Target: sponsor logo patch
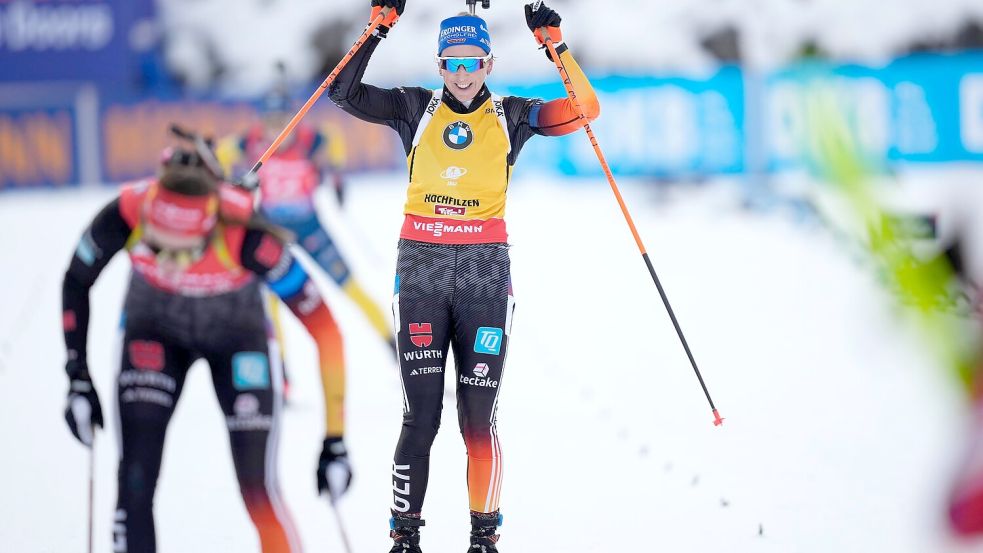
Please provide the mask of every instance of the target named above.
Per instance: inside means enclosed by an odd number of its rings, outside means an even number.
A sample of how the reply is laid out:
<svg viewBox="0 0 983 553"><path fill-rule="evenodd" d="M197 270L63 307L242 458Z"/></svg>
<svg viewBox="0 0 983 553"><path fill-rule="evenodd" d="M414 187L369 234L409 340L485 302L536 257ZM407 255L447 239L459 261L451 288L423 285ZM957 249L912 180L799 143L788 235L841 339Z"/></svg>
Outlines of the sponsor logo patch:
<svg viewBox="0 0 983 553"><path fill-rule="evenodd" d="M410 323L409 326L410 341L417 347L422 348L429 347L432 343L432 327L431 323Z"/></svg>
<svg viewBox="0 0 983 553"><path fill-rule="evenodd" d="M405 352L404 351L403 356L406 361L438 359L443 359L443 351L439 350L415 350L417 351Z"/></svg>
<svg viewBox="0 0 983 553"><path fill-rule="evenodd" d="M163 369L165 362L165 358L164 349L162 344L154 341L134 340L129 343L128 348L129 359L133 367L139 370L152 371L159 371Z"/></svg>
<svg viewBox="0 0 983 553"><path fill-rule="evenodd" d="M474 352L483 354L496 355L500 354L503 332L502 328L492 327L481 327L477 329L474 347Z"/></svg>
<svg viewBox="0 0 983 553"><path fill-rule="evenodd" d="M466 214L466 208L462 207L458 207L443 205L437 204L439 205L435 205L434 212L436 215L453 216L462 216Z"/></svg>
<svg viewBox="0 0 983 553"><path fill-rule="evenodd" d="M479 387L492 388L497 388L499 383L497 380L487 378L490 371L490 368L487 363L477 363L473 369L474 378L462 374L459 378L459 382L466 385Z"/></svg>
<svg viewBox="0 0 983 553"><path fill-rule="evenodd" d="M67 310L63 312L63 330L67 332L71 332L77 329L77 320L75 312L72 310Z"/></svg>
<svg viewBox="0 0 983 553"><path fill-rule="evenodd" d="M438 221L429 223L413 221L413 230L428 233L435 237L440 237L446 234L479 234L483 233L483 225L479 223L474 223L447 221Z"/></svg>
<svg viewBox="0 0 983 553"><path fill-rule="evenodd" d="M410 372L410 376L415 376L431 374L439 374L443 372L443 367L436 367L425 367L414 369Z"/></svg>
<svg viewBox="0 0 983 553"><path fill-rule="evenodd" d="M233 410L236 416L248 416L257 414L259 412L260 402L256 395L246 393L238 395L233 404Z"/></svg>
<svg viewBox="0 0 983 553"><path fill-rule="evenodd" d="M255 257L257 261L266 267L271 269L277 265L281 258L283 253L283 246L271 235L268 234L263 236L261 241L255 252Z"/></svg>
<svg viewBox="0 0 983 553"><path fill-rule="evenodd" d="M446 146L454 150L461 150L465 149L471 145L473 141L473 132L468 124L463 121L456 121L445 128L443 132L443 140Z"/></svg>
<svg viewBox="0 0 983 553"><path fill-rule="evenodd" d="M488 376L489 370L489 366L485 363L479 363L474 367L473 371L475 375L483 378Z"/></svg>
<svg viewBox="0 0 983 553"><path fill-rule="evenodd" d="M96 244L91 234L91 231L87 230L79 242L75 254L85 265L92 266L95 262L97 257L101 255L101 251Z"/></svg>
<svg viewBox="0 0 983 553"><path fill-rule="evenodd" d="M233 385L236 390L267 389L271 386L269 364L266 354L259 352L238 352L232 357Z"/></svg>
<svg viewBox="0 0 983 553"><path fill-rule="evenodd" d="M458 207L480 207L480 200L476 199L460 199L453 196L436 194L424 194L424 202L430 203L443 204Z"/></svg>

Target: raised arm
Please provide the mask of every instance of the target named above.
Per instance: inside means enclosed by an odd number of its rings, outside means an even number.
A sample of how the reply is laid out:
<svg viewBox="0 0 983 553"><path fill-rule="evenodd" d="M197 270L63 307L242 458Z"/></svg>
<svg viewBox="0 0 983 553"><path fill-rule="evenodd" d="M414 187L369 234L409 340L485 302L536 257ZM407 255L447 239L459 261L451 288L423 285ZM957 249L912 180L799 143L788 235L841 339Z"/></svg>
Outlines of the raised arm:
<svg viewBox="0 0 983 553"><path fill-rule="evenodd" d="M388 26L380 25L374 36L370 37L338 75L329 88L329 96L336 105L346 112L364 121L389 126L398 131L408 153L419 120L432 96L432 90L416 87L402 87L385 89L362 83L362 79L369 60L382 40L390 30ZM374 14L383 7L392 7L396 12L401 13L406 0L372 0Z"/></svg>
<svg viewBox="0 0 983 553"><path fill-rule="evenodd" d="M570 78L572 86L577 93L577 99L588 120L592 121L600 115L600 106L594 90L589 80L573 57L563 39L560 29L561 18L555 11L540 3L537 10L533 10L534 4L525 5L527 27L533 32L538 44L545 45L539 30L546 28L564 67ZM535 133L547 136L558 136L571 133L582 127L578 111L568 96L531 107L529 114L529 124Z"/></svg>

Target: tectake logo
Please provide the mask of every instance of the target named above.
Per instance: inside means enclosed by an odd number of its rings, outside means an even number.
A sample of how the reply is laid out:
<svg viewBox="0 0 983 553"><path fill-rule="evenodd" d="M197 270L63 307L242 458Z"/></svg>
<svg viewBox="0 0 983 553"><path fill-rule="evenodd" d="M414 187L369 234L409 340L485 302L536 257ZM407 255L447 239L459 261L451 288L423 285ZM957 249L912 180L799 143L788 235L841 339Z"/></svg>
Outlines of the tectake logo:
<svg viewBox="0 0 983 553"><path fill-rule="evenodd" d="M473 371L476 376L484 378L488 376L489 370L489 366L485 363L477 363L474 368Z"/></svg>
<svg viewBox="0 0 983 553"><path fill-rule="evenodd" d="M431 323L410 323L408 328L411 342L418 348L422 348L429 347L432 343L432 327Z"/></svg>
<svg viewBox="0 0 983 553"><path fill-rule="evenodd" d="M437 215L452 216L462 216L466 214L466 208L462 207L458 207L443 205L435 205L434 213Z"/></svg>
<svg viewBox="0 0 983 553"><path fill-rule="evenodd" d="M234 402L233 409L236 416L246 416L253 415L259 412L260 406L260 401L255 395L246 393L247 394L240 394Z"/></svg>
<svg viewBox="0 0 983 553"><path fill-rule="evenodd" d="M456 186L459 179L468 173L468 169L455 166L448 166L440 175L441 178L447 180L447 184L450 186Z"/></svg>
<svg viewBox="0 0 983 553"><path fill-rule="evenodd" d="M469 125L463 121L456 121L445 128L443 134L443 139L446 146L454 150L463 150L470 146L473 141L474 135Z"/></svg>
<svg viewBox="0 0 983 553"><path fill-rule="evenodd" d="M474 377L470 377L463 374L459 376L459 382L462 384L479 387L490 388L498 388L499 382L498 380L487 378L490 371L488 364L484 363L477 363L473 369Z"/></svg>

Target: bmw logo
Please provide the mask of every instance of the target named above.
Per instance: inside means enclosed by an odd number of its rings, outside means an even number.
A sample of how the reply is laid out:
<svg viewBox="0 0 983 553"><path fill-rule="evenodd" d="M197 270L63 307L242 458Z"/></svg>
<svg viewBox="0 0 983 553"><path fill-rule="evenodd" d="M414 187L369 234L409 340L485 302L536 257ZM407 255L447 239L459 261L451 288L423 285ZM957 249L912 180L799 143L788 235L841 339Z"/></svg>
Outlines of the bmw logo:
<svg viewBox="0 0 983 553"><path fill-rule="evenodd" d="M470 146L473 141L473 133L469 125L462 121L458 121L449 125L444 129L443 136L444 143L450 148L456 150L462 150Z"/></svg>

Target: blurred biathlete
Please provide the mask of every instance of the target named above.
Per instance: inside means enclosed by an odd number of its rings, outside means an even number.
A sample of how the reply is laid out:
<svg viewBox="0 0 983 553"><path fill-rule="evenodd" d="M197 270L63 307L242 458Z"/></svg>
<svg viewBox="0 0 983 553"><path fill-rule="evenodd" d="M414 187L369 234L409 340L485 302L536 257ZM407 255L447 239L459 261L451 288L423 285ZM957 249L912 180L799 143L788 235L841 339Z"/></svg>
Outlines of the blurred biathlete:
<svg viewBox="0 0 983 553"><path fill-rule="evenodd" d="M518 97L498 97L484 85L494 63L487 24L480 17L464 14L441 21L437 44L437 64L445 86L436 90L412 87L382 89L360 82L371 56L403 10L406 0L372 0L372 18L386 7L393 8L385 22L344 68L329 90L332 100L345 111L365 121L386 125L398 132L407 156L409 184L399 245L393 305L404 403L403 425L393 461L392 553L419 552L421 514L428 481L430 449L440 424L446 356L452 344L458 373L456 383L458 416L468 455L467 477L472 526L469 553L497 552L500 499L503 461L496 428L496 414L514 307L504 212L510 175L521 148L532 135L557 136L577 131L583 125L574 106L567 98L550 101ZM599 116L599 106L590 83L562 41L559 14L542 4L534 12L532 3L525 8L526 22L542 46L537 29L547 27L590 120Z"/></svg>
<svg viewBox="0 0 983 553"><path fill-rule="evenodd" d="M326 436L317 472L318 488L334 497L346 491L352 478L343 438L345 373L341 337L331 315L305 271L291 255L278 229L254 215L251 194L221 181L204 153L176 149L166 152L159 176L122 187L121 194L98 213L80 240L63 282L63 325L68 354L66 368L70 381L65 417L74 436L91 448L95 427L103 425L103 414L87 365L87 331L90 311L89 290L113 255L125 247L133 265L123 311L121 361L116 390L120 425L121 453L118 470L118 498L114 529L114 553L149 553L156 550L153 505L167 426L180 396L189 367L199 358L208 362L216 395L225 417L241 495L257 532L263 553L299 552L300 544L278 488L276 459L282 384L278 360L260 290L262 282L278 294L309 331L317 344L326 410Z"/></svg>
<svg viewBox="0 0 983 553"><path fill-rule="evenodd" d="M338 247L319 219L315 202L315 192L322 181L331 181L340 206L342 202L344 185L340 169L340 136L330 136L302 122L273 155L266 161L258 172L260 201L259 210L268 220L293 232L297 242L357 306L380 337L394 349L392 333L383 311L364 291ZM274 90L264 101L262 121L257 123L240 136L226 137L219 145L217 154L224 168L228 171L244 158L252 160L260 158L282 129L286 127L292 116L290 96L284 91ZM322 175L322 163L326 169Z"/></svg>

